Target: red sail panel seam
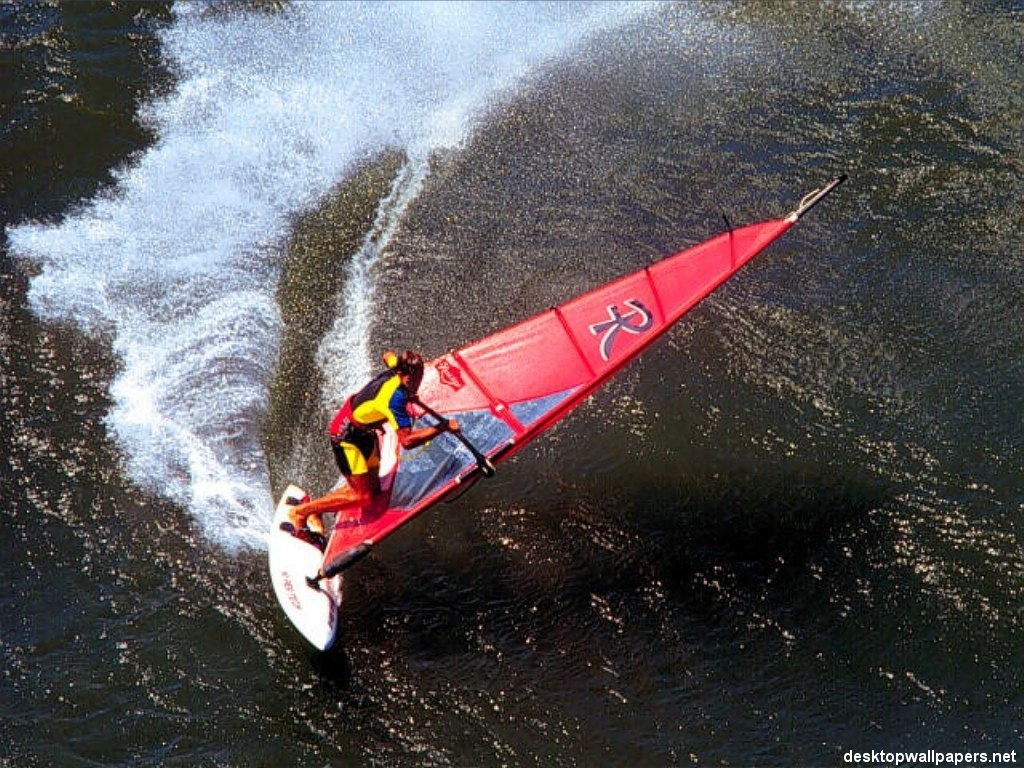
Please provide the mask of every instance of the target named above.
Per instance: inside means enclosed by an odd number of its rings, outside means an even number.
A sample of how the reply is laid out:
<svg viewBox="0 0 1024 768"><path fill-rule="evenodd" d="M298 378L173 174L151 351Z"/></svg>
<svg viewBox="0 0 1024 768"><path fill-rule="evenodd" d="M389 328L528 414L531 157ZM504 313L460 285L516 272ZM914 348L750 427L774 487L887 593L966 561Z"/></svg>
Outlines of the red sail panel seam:
<svg viewBox="0 0 1024 768"><path fill-rule="evenodd" d="M589 373L591 380L597 378L598 374L591 364L571 327L565 317L560 306L552 309L562 326L567 336L571 342L580 359Z"/></svg>
<svg viewBox="0 0 1024 768"><path fill-rule="evenodd" d="M649 264L643 269L649 286L656 303L656 307L660 316L660 324L667 324L668 318L665 311L660 293L651 273L651 268Z"/></svg>
<svg viewBox="0 0 1024 768"><path fill-rule="evenodd" d="M466 373L474 384L483 394L489 403L491 410L495 417L505 422L517 436L523 434L526 430L524 426L515 416L504 402L495 397L493 393L475 373L457 349L450 354Z"/></svg>

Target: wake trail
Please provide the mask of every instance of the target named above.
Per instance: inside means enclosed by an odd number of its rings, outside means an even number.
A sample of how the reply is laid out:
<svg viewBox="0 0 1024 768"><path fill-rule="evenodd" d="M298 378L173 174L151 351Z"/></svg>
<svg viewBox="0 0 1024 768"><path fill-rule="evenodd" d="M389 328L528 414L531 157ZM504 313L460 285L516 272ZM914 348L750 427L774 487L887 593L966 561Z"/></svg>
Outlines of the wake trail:
<svg viewBox="0 0 1024 768"><path fill-rule="evenodd" d="M325 338L318 357L330 386L325 398L334 401L369 369L365 340L374 310L371 268L422 185L431 152L460 146L489 108L507 98L540 67L572 54L587 38L627 22L649 8L634 4L413 3L296 3L277 13L212 11L205 4L176 4L173 21L159 33L166 62L178 80L173 92L144 106L139 117L158 136L152 148L115 174L115 185L54 224L25 223L8 229L13 254L40 267L28 291L32 310L45 320L72 321L87 332L109 335L123 366L112 386L113 405L106 424L125 455L125 470L134 483L188 508L204 535L225 548L262 547L272 505L266 459L260 447L260 425L266 410L283 326L275 297L283 253L296 217L318 205L335 185L368 159L398 148L409 158L360 253L353 260L335 329Z"/></svg>

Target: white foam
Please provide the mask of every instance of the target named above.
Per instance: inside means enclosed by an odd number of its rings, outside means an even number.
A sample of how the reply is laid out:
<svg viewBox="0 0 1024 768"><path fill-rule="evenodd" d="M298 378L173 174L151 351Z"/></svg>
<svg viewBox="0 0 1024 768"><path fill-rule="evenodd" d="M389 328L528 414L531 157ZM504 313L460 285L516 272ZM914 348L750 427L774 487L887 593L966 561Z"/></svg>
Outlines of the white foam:
<svg viewBox="0 0 1024 768"><path fill-rule="evenodd" d="M142 116L159 138L134 164L117 172L114 187L56 225L25 224L8 230L13 252L43 268L30 287L30 304L41 317L74 321L86 329L110 333L124 366L113 387L114 406L107 424L125 451L132 480L188 507L207 536L230 549L242 545L261 546L272 503L258 426L267 406L267 386L275 363L281 324L274 300L281 252L295 215L312 207L359 162L387 148L403 148L412 159L353 269L342 305L348 337L332 334L320 353L331 383L347 387L370 368L364 342L373 310L369 269L419 185L430 151L460 144L487 107L505 96L540 64L571 51L587 34L620 23L643 9L633 4L375 3L299 3L278 14L211 14L202 5L176 5L174 21L162 35L164 53L179 79L173 93L144 107ZM358 350L344 371L330 369L340 347Z"/></svg>
<svg viewBox="0 0 1024 768"><path fill-rule="evenodd" d="M400 171L387 198L383 200L373 226L350 264L344 290L339 299L335 323L318 348L316 362L324 374L323 404L329 410L339 407L344 398L368 377L373 364L369 344L369 333L373 318L373 300L374 286L371 276L371 270L397 230L401 213L418 194L428 171L426 161L411 161Z"/></svg>

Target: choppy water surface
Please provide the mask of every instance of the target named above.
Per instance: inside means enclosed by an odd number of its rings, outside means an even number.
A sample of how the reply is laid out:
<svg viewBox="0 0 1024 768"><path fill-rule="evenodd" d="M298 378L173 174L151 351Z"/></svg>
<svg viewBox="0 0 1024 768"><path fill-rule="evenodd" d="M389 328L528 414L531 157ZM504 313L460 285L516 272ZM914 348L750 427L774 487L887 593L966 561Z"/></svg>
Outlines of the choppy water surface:
<svg viewBox="0 0 1024 768"><path fill-rule="evenodd" d="M10 765L350 765L839 764L848 749L1008 751L1021 744L1022 554L1021 146L1024 16L1010 5L943 3L548 5L23 5L0 8L3 235L0 327L4 602L0 638L0 738ZM419 519L350 573L340 651L315 658L273 604L262 541L272 499L287 478L321 491L333 481L320 434L332 407L387 345L441 353L713 234L724 226L784 215L807 190L844 171L846 185L577 413L463 498ZM301 275L318 280L303 303Z"/></svg>

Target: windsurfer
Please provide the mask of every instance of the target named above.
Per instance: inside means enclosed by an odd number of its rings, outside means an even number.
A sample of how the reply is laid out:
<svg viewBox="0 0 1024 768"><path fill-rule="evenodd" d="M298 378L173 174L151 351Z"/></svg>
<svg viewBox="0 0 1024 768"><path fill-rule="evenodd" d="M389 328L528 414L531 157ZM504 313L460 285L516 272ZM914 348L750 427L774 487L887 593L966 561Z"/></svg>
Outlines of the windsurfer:
<svg viewBox="0 0 1024 768"><path fill-rule="evenodd" d="M393 428L403 449L415 448L446 432L457 432L460 428L458 422L451 419L416 430L408 406L414 401L424 374L424 358L415 351L407 351L400 355L390 352L383 355L387 368L346 400L332 420L329 429L330 444L339 469L347 481L344 487L314 500L297 500L289 516L296 536L321 540L324 535L322 515L329 513L348 514L364 521L374 519L386 509L389 494L382 492L379 475L380 461L380 438L385 423Z"/></svg>

